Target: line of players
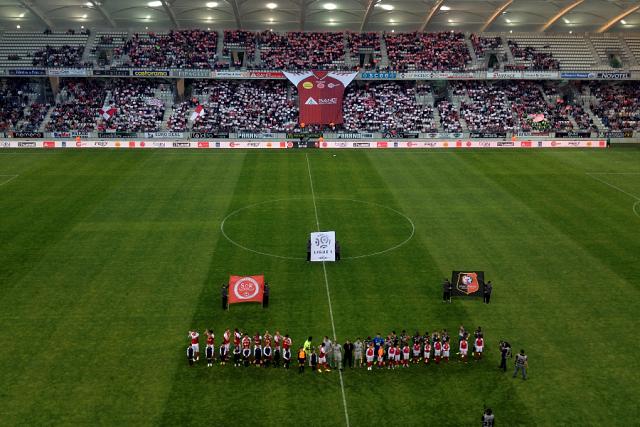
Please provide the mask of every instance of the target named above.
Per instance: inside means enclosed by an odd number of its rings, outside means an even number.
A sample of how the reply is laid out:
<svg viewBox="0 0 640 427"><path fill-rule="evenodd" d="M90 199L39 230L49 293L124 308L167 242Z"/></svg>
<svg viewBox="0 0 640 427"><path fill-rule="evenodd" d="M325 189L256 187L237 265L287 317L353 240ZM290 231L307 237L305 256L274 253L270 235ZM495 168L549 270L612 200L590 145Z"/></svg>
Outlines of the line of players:
<svg viewBox="0 0 640 427"><path fill-rule="evenodd" d="M423 363L429 365L432 359L434 364L438 364L442 361L448 363L451 356L451 340L446 328L440 332L435 332L430 335L427 331L423 336L416 332L414 336L409 338L404 330L399 337L393 332L385 339L381 338L379 334L374 338L367 341L367 348L365 353L367 370L371 371L375 365L380 368L394 369L399 366L405 368L412 364ZM458 354L461 362L467 363L469 348L469 335L461 324L458 339ZM475 360L480 360L484 351L484 339L482 330L479 326L474 333L473 343L474 347L473 356Z"/></svg>
<svg viewBox="0 0 640 427"><path fill-rule="evenodd" d="M292 341L288 334L282 335L277 331L272 336L267 330L263 337L258 332L252 337L245 333L241 333L237 327L232 333L229 328L223 332L222 341L218 348L218 357L221 365L226 365L232 356L234 366L248 366L252 364L267 367L271 366L278 367L282 363L285 368L289 368L291 360L291 349ZM195 331L189 331L188 337L192 343L187 347L187 356L190 366L199 360L199 332ZM205 331L206 340L205 355L208 367L212 366L216 357L215 335L211 329ZM231 350L231 340L233 340L233 350Z"/></svg>
<svg viewBox="0 0 640 427"><path fill-rule="evenodd" d="M449 362L451 355L451 340L446 328L440 332L428 333L421 335L417 332L411 338L404 330L398 335L393 331L384 339L379 333L373 338L369 337L363 341L358 338L352 346L356 367L364 366L363 362L366 361L367 370L372 370L374 366L391 369L398 367L408 367L410 363L416 364L423 363L428 365L432 359L435 364ZM287 370L291 363L292 340L287 333L283 336L277 331L272 336L267 330L263 337L258 332L252 337L236 328L232 333L229 328L223 333L222 342L218 348L218 356L221 365L226 365L232 356L234 366L249 366L278 367L282 364ZM300 373L304 368L307 363L314 371L330 371L328 358L339 359L338 368L342 369L342 346L338 345L334 348L327 336L317 349L311 345L311 336L297 352ZM186 348L188 361L191 366L199 360L199 335L197 331L189 331L188 337L192 343ZM469 335L462 325L458 330L458 354L461 362L467 363L469 348ZM215 336L211 330L207 330L205 354L208 368L212 366L216 357ZM482 328L478 327L474 333L472 354L475 360L481 359L484 351L484 340ZM233 340L233 350L231 350L231 340Z"/></svg>

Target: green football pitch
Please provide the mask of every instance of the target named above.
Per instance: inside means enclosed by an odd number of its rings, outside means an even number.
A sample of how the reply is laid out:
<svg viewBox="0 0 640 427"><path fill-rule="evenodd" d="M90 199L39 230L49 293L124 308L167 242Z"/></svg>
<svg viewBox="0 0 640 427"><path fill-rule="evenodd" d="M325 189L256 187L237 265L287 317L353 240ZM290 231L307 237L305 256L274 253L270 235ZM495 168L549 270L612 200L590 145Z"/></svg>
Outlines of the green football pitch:
<svg viewBox="0 0 640 427"><path fill-rule="evenodd" d="M640 271L640 149L614 148L606 150L330 151L238 151L110 150L0 151L0 379L0 425L314 425L331 426L400 425L478 425L485 405L492 408L500 425L629 425L638 423L637 341ZM185 354L188 330L213 328L218 344L224 329L238 327L250 333L279 330L291 334L296 349L311 334L316 342L335 331L339 341L405 329L410 333L447 328L455 337L458 326L485 329L486 357L479 362L369 372L363 369L319 374L250 367L188 365ZM469 299L442 304L440 283L452 270L482 270L495 285L491 305ZM256 304L235 305L227 312L220 308L220 287L230 275L263 274L272 286L268 310ZM318 229L335 230L342 247L343 262L322 264L304 262L308 233ZM500 338L529 355L529 380L512 379L513 359L506 374L498 370Z"/></svg>

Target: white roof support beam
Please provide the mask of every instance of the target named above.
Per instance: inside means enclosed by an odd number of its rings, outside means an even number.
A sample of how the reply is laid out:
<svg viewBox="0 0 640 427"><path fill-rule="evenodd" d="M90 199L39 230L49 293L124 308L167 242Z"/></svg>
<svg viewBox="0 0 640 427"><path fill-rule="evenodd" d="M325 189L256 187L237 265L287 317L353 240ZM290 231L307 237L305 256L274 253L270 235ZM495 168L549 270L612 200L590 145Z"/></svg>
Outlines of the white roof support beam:
<svg viewBox="0 0 640 427"><path fill-rule="evenodd" d="M242 29L242 24L239 9L238 1L236 0L226 0L231 6L233 11L236 23L237 29L240 30Z"/></svg>
<svg viewBox="0 0 640 427"><path fill-rule="evenodd" d="M118 26L117 25L107 10L98 2L94 0L89 0L89 4L90 2L109 24L112 28L116 28Z"/></svg>
<svg viewBox="0 0 640 427"><path fill-rule="evenodd" d="M446 0L438 0L436 4L432 7L429 13L426 17L419 30L419 32L424 32L427 26L433 17L438 11L445 1Z"/></svg>
<svg viewBox="0 0 640 427"><path fill-rule="evenodd" d="M37 5L30 0L19 0L20 3L33 14L41 20L45 25L49 29L54 30L54 25L39 8Z"/></svg>
<svg viewBox="0 0 640 427"><path fill-rule="evenodd" d="M366 26L369 20L375 6L380 0L369 0L360 28L360 33L364 32Z"/></svg>
<svg viewBox="0 0 640 427"><path fill-rule="evenodd" d="M484 32L490 27L497 17L501 15L513 2L515 0L508 0L508 1L499 7L498 7L481 28L480 32Z"/></svg>
<svg viewBox="0 0 640 427"><path fill-rule="evenodd" d="M299 27L300 31L304 31L304 30L306 19L307 6L308 6L307 0L300 0L299 7L300 5L300 25Z"/></svg>
<svg viewBox="0 0 640 427"><path fill-rule="evenodd" d="M639 10L640 10L640 5L637 5L632 7L609 21L597 30L598 34L606 31L618 22L626 17L631 14Z"/></svg>
<svg viewBox="0 0 640 427"><path fill-rule="evenodd" d="M563 9L558 13L551 18L542 28L541 26L540 32L544 32L545 31L554 24L554 23L565 15L576 7L583 3L585 1L583 0L578 0Z"/></svg>
<svg viewBox="0 0 640 427"><path fill-rule="evenodd" d="M162 0L162 5L165 12L169 17L173 25L176 29L179 29L180 27L179 23L171 6L171 5L168 0Z"/></svg>

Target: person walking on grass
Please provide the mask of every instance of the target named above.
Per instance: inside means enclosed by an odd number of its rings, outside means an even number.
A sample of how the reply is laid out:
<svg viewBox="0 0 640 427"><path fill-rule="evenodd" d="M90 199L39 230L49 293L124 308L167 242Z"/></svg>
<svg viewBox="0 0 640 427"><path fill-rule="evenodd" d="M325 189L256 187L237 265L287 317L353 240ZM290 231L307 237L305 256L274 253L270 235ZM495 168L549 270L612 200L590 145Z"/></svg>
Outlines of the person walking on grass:
<svg viewBox="0 0 640 427"><path fill-rule="evenodd" d="M526 370L528 366L528 359L523 349L521 349L520 353L516 355L515 362L515 368L513 376L514 379L517 375L519 370L521 370L523 380L526 380L527 378Z"/></svg>

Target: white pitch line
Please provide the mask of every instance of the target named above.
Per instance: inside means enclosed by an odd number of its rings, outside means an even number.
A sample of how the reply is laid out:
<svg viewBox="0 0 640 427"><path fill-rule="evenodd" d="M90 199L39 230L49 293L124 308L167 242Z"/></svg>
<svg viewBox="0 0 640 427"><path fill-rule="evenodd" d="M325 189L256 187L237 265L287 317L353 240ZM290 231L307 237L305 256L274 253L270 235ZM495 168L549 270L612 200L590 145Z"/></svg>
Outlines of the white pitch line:
<svg viewBox="0 0 640 427"><path fill-rule="evenodd" d="M586 175L591 177L592 178L621 192L631 197L636 200L640 201L640 197L638 197L622 189L617 186L599 178L596 176L594 176L594 173L586 173Z"/></svg>
<svg viewBox="0 0 640 427"><path fill-rule="evenodd" d="M20 175L0 175L0 177L11 177L5 181L1 183L0 182L0 186L4 185L8 183L19 176Z"/></svg>
<svg viewBox="0 0 640 427"><path fill-rule="evenodd" d="M327 296L334 341L335 343L337 340L335 326L332 308L328 279L325 262L323 261L322 263ZM320 226L317 207L313 182L308 155L305 152L305 156L307 164L311 190L316 222L317 230L320 231ZM342 395L346 426L350 426L345 392L342 371L338 370Z"/></svg>

